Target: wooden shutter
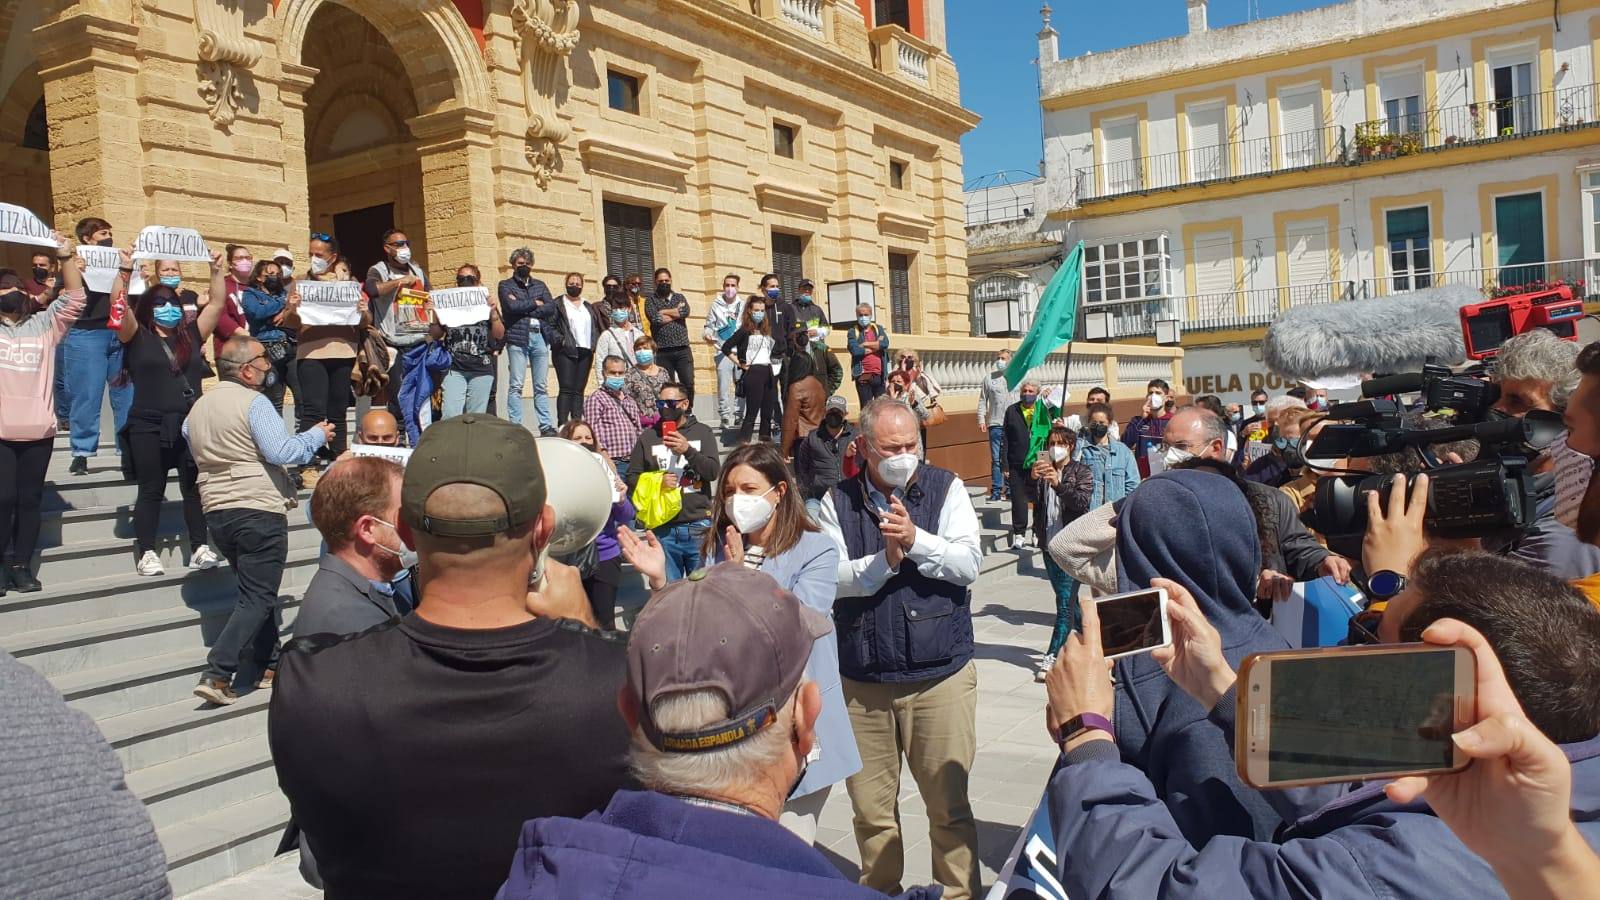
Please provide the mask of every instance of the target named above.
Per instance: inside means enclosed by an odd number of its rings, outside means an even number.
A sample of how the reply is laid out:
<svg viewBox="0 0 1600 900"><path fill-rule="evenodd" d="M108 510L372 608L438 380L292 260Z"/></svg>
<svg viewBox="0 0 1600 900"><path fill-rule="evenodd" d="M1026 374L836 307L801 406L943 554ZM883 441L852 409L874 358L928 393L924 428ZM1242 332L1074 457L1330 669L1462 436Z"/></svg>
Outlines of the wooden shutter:
<svg viewBox="0 0 1600 900"><path fill-rule="evenodd" d="M804 241L800 236L778 232L772 232L772 273L778 276L783 297L792 299L798 295L799 280L804 276L803 265Z"/></svg>
<svg viewBox="0 0 1600 900"><path fill-rule="evenodd" d="M1187 115L1189 126L1189 175L1192 181L1208 180L1227 176L1226 123L1226 107L1222 105L1213 105L1188 111Z"/></svg>
<svg viewBox="0 0 1600 900"><path fill-rule="evenodd" d="M1321 126L1320 89L1315 86L1279 97L1281 151L1284 165L1291 168L1312 165L1322 161L1323 151L1323 138L1319 130Z"/></svg>
<svg viewBox="0 0 1600 900"><path fill-rule="evenodd" d="M912 319L910 289L910 273L911 257L907 254L889 253L889 266L891 326L894 331L901 334L908 334L912 332Z"/></svg>
<svg viewBox="0 0 1600 900"><path fill-rule="evenodd" d="M1233 315L1236 311L1234 259L1235 250L1231 232L1215 232L1195 236L1192 257L1195 273L1196 310L1202 321Z"/></svg>
<svg viewBox="0 0 1600 900"><path fill-rule="evenodd" d="M653 211L649 208L607 200L603 204L607 273L624 279L629 275L638 274L648 285L655 267L653 249Z"/></svg>
<svg viewBox="0 0 1600 900"><path fill-rule="evenodd" d="M1328 236L1325 222L1314 222L1288 226L1286 230L1288 282L1292 285L1324 283L1331 280L1328 247Z"/></svg>
<svg viewBox="0 0 1600 900"><path fill-rule="evenodd" d="M1102 130L1105 157L1104 182L1106 192L1113 194L1137 190L1141 188L1138 156L1137 119L1128 119L1105 125Z"/></svg>

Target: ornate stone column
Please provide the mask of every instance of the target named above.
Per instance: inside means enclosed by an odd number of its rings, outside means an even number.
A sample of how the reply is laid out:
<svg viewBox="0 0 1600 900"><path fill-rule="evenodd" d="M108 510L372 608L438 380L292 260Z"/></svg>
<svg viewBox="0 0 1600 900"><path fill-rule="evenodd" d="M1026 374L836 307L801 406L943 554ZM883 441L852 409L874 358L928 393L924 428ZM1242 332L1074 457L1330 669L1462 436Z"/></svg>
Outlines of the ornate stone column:
<svg viewBox="0 0 1600 900"><path fill-rule="evenodd" d="M493 177L493 115L484 111L454 108L416 116L407 123L415 137L421 169L428 257L426 261L431 278L437 284L454 284L442 276L469 261L490 272L502 266L498 237Z"/></svg>
<svg viewBox="0 0 1600 900"><path fill-rule="evenodd" d="M512 0L512 16L522 68L529 125L526 137L526 155L533 169L533 176L541 189L548 189L551 178L562 167L561 145L570 135L570 128L557 114L557 95L566 77L568 57L578 41L579 0Z"/></svg>
<svg viewBox="0 0 1600 900"><path fill-rule="evenodd" d="M284 111L281 125L284 179L288 194L285 217L296 237L287 245L291 251L298 252L297 245L309 231L309 213L310 205L305 114L307 105L306 94L312 86L319 70L309 67L288 63L280 63L279 95Z"/></svg>

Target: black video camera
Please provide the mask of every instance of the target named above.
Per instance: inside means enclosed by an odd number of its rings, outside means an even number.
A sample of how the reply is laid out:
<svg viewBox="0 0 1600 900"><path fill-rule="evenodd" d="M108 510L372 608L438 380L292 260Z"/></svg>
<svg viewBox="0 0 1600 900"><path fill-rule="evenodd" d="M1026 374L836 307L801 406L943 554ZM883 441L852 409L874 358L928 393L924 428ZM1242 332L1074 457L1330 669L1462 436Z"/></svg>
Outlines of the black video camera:
<svg viewBox="0 0 1600 900"><path fill-rule="evenodd" d="M1501 394L1499 386L1487 380L1488 372L1484 366L1478 365L1458 373L1443 365L1426 364L1420 374L1395 375L1371 379L1362 384L1363 397L1369 399L1418 392L1428 413L1450 414L1457 423L1483 422ZM1355 416L1333 416L1337 418L1351 418Z"/></svg>

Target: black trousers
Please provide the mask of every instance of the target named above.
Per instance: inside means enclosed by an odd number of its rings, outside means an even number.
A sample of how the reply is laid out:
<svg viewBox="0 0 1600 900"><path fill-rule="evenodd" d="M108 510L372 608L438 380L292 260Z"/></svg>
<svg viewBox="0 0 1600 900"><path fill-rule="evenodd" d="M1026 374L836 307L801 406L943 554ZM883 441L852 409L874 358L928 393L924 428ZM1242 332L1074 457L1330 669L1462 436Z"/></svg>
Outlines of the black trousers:
<svg viewBox="0 0 1600 900"><path fill-rule="evenodd" d="M300 390L295 356L296 348L292 342L286 347L287 357L280 361L273 361L272 364L277 376L276 382L272 387L262 390L272 403L275 409L281 414L283 410L286 389L293 392L297 405L301 403Z"/></svg>
<svg viewBox="0 0 1600 900"><path fill-rule="evenodd" d="M303 432L322 421L329 421L335 428L334 438L319 451L319 456L329 460L336 459L348 446L348 428L347 417L352 398L350 377L355 359L330 358L326 359L302 359L298 361L298 387L296 391L296 409L297 431Z"/></svg>
<svg viewBox="0 0 1600 900"><path fill-rule="evenodd" d="M228 560L238 582L238 595L233 610L207 656L206 676L231 681L243 669L254 679L275 666L279 648L280 614L278 595L287 555L288 531L286 515L250 509L224 509L206 514L206 518L218 551Z"/></svg>
<svg viewBox="0 0 1600 900"><path fill-rule="evenodd" d="M778 384L769 364L750 365L744 372L743 379L745 390L746 413L738 435L741 442L747 442L751 439L758 415L760 416L760 441L769 441L773 433L773 422L776 418Z"/></svg>
<svg viewBox="0 0 1600 900"><path fill-rule="evenodd" d="M191 551L206 543L207 528L197 484L198 469L181 437L173 446L163 447L160 434L153 432L129 432L129 441L138 488L133 518L137 552L155 551L161 506L165 499L169 473L174 469L178 471L184 518Z"/></svg>
<svg viewBox="0 0 1600 900"><path fill-rule="evenodd" d="M391 356L386 392L386 407L400 425L402 437L405 433L405 422L399 400L401 388L406 370L403 353L409 348L391 347L389 349Z"/></svg>
<svg viewBox="0 0 1600 900"><path fill-rule="evenodd" d="M875 375L863 380L857 379L856 384L859 404L863 409L874 399L885 394L886 389L882 375Z"/></svg>
<svg viewBox="0 0 1600 900"><path fill-rule="evenodd" d="M595 619L601 630L612 631L616 630L615 619L616 598L623 574L621 556L598 563L592 576L583 580L583 585L588 597Z"/></svg>
<svg viewBox="0 0 1600 900"><path fill-rule="evenodd" d="M695 394L694 387L694 366L692 349L688 346L680 347L657 347L656 363L672 374L670 379L682 385L692 406Z"/></svg>
<svg viewBox="0 0 1600 900"><path fill-rule="evenodd" d="M1032 498L1034 480L1030 471L1017 467L1008 465L1007 476L1007 486L1010 496L1012 531L1014 535L1024 534L1030 526L1029 503Z"/></svg>
<svg viewBox="0 0 1600 900"><path fill-rule="evenodd" d="M593 361L593 349L580 350L561 350L552 354L559 386L557 401L557 425L564 424L572 418L582 418L584 397L586 392Z"/></svg>
<svg viewBox="0 0 1600 900"><path fill-rule="evenodd" d="M54 442L51 438L33 441L16 441L0 440L0 559L28 566L36 548L40 531L42 494Z"/></svg>

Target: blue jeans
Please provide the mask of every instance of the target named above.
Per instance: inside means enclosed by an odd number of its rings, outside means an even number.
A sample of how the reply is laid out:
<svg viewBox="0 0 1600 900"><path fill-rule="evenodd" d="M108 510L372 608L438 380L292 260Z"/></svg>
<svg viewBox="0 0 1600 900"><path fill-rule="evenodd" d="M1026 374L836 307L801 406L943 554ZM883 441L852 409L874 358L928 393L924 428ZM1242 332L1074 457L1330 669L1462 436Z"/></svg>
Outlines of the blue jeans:
<svg viewBox="0 0 1600 900"><path fill-rule="evenodd" d="M467 413L486 413L489 400L492 395L494 378L493 374L469 375L451 369L445 375L442 385L443 392L441 418L450 418Z"/></svg>
<svg viewBox="0 0 1600 900"><path fill-rule="evenodd" d="M987 428L991 461L991 485L989 496L991 501L1000 499L1003 489L1005 483L1004 448L1004 427L991 425Z"/></svg>
<svg viewBox="0 0 1600 900"><path fill-rule="evenodd" d="M717 393L719 418L724 422L733 421L743 421L745 401L736 396L736 381L738 368L735 362L719 353L717 359Z"/></svg>
<svg viewBox="0 0 1600 900"><path fill-rule="evenodd" d="M1056 654L1064 644L1069 633L1080 625L1081 615L1076 595L1078 585L1076 581L1057 565L1049 553L1043 553L1046 572L1054 591L1057 609L1053 632L1048 651L1050 655Z"/></svg>
<svg viewBox="0 0 1600 900"><path fill-rule="evenodd" d="M107 329L69 329L64 344L65 377L70 399L70 443L72 455L76 457L96 456L100 440L102 399L109 382L120 375L123 363L123 346L115 332ZM114 421L114 433L119 432L125 423L132 398L133 390L131 383L109 388Z"/></svg>
<svg viewBox="0 0 1600 900"><path fill-rule="evenodd" d="M523 401L522 394L528 367L532 368L533 401L540 430L555 428L547 392L547 378L550 361L550 352L541 333L530 324L530 335L526 346L508 345L508 383L507 414L510 421L515 424L523 424Z"/></svg>
<svg viewBox="0 0 1600 900"><path fill-rule="evenodd" d="M58 422L64 422L70 420L70 395L66 379L65 349L66 343L64 339L55 346L54 393L54 411Z"/></svg>
<svg viewBox="0 0 1600 900"><path fill-rule="evenodd" d="M669 582L680 580L686 575L700 568L703 561L703 541L712 524L707 519L696 522L664 526L654 530L666 554L667 576Z"/></svg>

